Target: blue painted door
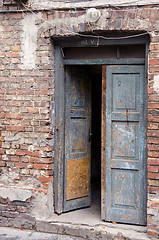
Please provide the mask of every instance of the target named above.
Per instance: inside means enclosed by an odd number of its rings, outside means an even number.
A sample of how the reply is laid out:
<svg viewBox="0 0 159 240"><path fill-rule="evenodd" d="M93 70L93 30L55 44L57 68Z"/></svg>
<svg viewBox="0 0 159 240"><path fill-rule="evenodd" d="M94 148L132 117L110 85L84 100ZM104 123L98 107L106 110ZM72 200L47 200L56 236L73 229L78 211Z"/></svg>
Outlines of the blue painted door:
<svg viewBox="0 0 159 240"><path fill-rule="evenodd" d="M105 121L104 132L106 133L104 146L105 156L104 168L102 176L105 176L104 186L105 191L102 191L102 218L107 221L146 225L146 184L145 143L145 123L144 98L144 66L127 66L109 66L102 69L106 72L102 75L106 78L106 84L102 83L105 88L105 92L103 92L105 101Z"/></svg>
<svg viewBox="0 0 159 240"><path fill-rule="evenodd" d="M83 67L69 66L71 67L66 67L66 77L65 82L66 86L65 97L66 101L65 112L65 156L64 163L65 161L64 172L64 207L63 211L67 211L84 207L90 206L90 171L91 149L90 133L91 129L91 99L90 82L87 74Z"/></svg>

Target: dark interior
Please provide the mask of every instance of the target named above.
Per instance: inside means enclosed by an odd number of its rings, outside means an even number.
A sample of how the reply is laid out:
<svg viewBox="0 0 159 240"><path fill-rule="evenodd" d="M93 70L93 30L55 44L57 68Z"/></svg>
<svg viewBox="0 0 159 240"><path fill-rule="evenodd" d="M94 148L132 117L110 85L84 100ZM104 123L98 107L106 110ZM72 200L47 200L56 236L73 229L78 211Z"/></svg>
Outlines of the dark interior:
<svg viewBox="0 0 159 240"><path fill-rule="evenodd" d="M143 44L140 44L136 45L129 45L115 46L117 45L111 46L106 46L82 47L70 47L68 48L66 47L62 49L65 59L115 59L120 58L118 59L129 58L144 58L145 56L145 45Z"/></svg>
<svg viewBox="0 0 159 240"><path fill-rule="evenodd" d="M96 203L98 202L100 207L100 205L101 181L101 95L102 75L102 66L96 66L85 66L86 69L91 79L91 92L92 100L91 98L92 106L92 129L91 134L92 132L91 141L91 200L92 204Z"/></svg>
<svg viewBox="0 0 159 240"><path fill-rule="evenodd" d="M92 76L92 132L92 136L91 159L91 179L92 203L96 201L97 198L98 200L100 205L101 182L101 86L102 74L98 74Z"/></svg>

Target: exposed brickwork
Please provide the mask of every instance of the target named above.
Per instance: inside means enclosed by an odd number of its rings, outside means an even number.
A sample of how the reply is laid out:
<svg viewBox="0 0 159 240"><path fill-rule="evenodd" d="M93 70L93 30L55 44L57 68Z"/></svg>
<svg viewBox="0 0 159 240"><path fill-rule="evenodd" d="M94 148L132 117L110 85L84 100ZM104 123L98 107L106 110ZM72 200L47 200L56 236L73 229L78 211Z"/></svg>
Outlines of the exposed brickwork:
<svg viewBox="0 0 159 240"><path fill-rule="evenodd" d="M30 229L34 229L35 227L35 218L31 216L30 211L31 204L31 200L25 201L26 202L20 201L12 201L12 202L7 199L0 198L0 226L13 227ZM16 218L16 222L15 220Z"/></svg>
<svg viewBox="0 0 159 240"><path fill-rule="evenodd" d="M148 116L148 161L147 159L148 167L148 218L147 222L148 232L149 235L157 238L159 233L159 211L158 213L159 205L159 89L153 87L155 87L154 79L155 81L155 76L159 76L159 68L158 47L159 37L155 36L150 39L152 40L151 41L149 55L149 93Z"/></svg>
<svg viewBox="0 0 159 240"><path fill-rule="evenodd" d="M125 30L133 31L142 30L150 32L151 38L149 52L148 95L148 146L148 210L148 234L157 238L159 233L159 126L159 38L158 34L159 24L159 7L138 7L115 9L113 8L101 9L102 15L98 22L90 26L83 17L85 10L61 11L44 11L41 13L34 13L35 20L35 31L37 27L37 37L34 41L37 48L31 52L32 57L31 61L25 58L26 51L25 40L23 40L23 21L27 14L31 17L32 13L0 13L0 19L1 23L0 32L0 86L1 84L0 94L0 184L22 188L26 188L35 191L47 193L49 183L53 181L54 145L54 90L53 45L50 40L49 36L74 35L79 32L86 32L94 30ZM10 202L5 202L1 199L0 211L1 221L1 225L14 226L13 222L13 218L21 216L25 219L24 214L29 214L29 204L27 206L16 205ZM34 220L31 220L32 223L26 228L33 228ZM5 223L6 219L9 219L9 223ZM28 51L33 50L28 46ZM33 62L33 69L30 63Z"/></svg>
<svg viewBox="0 0 159 240"><path fill-rule="evenodd" d="M1 79L1 102L0 100L1 112L0 120L1 128L1 158L0 165L4 167L16 175L12 180L15 185L19 183L24 178L35 178L40 179L40 177L45 178L37 187L37 188L46 190L48 182L52 180L50 177L53 161L52 156L53 152L52 135L50 135L50 121L49 117L51 98L53 94L54 88L52 81L53 75L53 70L48 63L46 69L43 69L43 61L49 60L50 56L53 53L51 43L43 38L39 39L40 43L37 52L37 69L30 71L20 69L21 55L21 48L20 44L21 32L20 22L23 14L1 14L3 31L1 33ZM8 33L11 29L13 30L12 34ZM14 27L11 19L11 17L14 22ZM3 172L3 168L1 168L2 174Z"/></svg>

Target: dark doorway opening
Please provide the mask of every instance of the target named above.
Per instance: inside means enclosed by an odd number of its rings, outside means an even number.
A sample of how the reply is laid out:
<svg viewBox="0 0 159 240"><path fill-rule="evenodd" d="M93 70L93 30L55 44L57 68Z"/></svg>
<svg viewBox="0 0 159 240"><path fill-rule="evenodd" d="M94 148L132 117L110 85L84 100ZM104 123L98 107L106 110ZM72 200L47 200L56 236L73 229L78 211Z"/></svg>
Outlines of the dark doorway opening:
<svg viewBox="0 0 159 240"><path fill-rule="evenodd" d="M100 212L101 204L101 95L102 75L102 71L101 66L96 66L95 65L94 70L96 69L96 74L93 74L93 76L91 76L92 82L92 133L91 152L91 204L96 206L99 210Z"/></svg>
<svg viewBox="0 0 159 240"><path fill-rule="evenodd" d="M101 93L102 79L102 66L96 65L92 66L86 66L86 70L87 69L90 76L91 82L91 120L92 118L91 125L91 206L93 205L98 212L100 213L101 205L101 97L102 91Z"/></svg>

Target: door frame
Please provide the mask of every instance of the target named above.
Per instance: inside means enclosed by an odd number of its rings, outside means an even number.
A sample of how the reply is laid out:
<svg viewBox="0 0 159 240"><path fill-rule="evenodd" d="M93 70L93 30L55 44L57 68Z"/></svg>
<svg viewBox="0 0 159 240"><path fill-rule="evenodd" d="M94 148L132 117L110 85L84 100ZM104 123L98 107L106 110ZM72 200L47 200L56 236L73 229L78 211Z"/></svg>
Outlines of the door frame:
<svg viewBox="0 0 159 240"><path fill-rule="evenodd" d="M65 139L65 66L70 65L133 65L131 64L138 65L145 65L145 101L144 110L145 114L144 119L144 125L146 126L145 137L145 173L147 177L147 117L148 95L147 85L148 83L148 60L149 38L148 34L145 36L134 38L126 39L106 40L102 39L98 42L98 46L117 45L130 45L145 44L145 58L140 58L132 59L134 58L124 59L66 59L63 53L63 47L92 47L97 45L96 41L99 41L91 37L82 37L78 38L72 37L57 39L59 38L53 39L54 49L55 65L54 63L55 75L55 98L54 96L55 104L55 121L52 120L52 132L56 133L55 134L55 145L54 168L54 201L55 211L59 214L63 212L63 197L64 175L64 163L65 145L64 147ZM105 181L104 183L105 172L106 171L102 170L101 175L102 176L101 187L101 193L104 189L105 192ZM102 168L104 169L105 163L103 153L104 150L102 150L101 156L101 162ZM147 193L147 178L145 178L145 190ZM102 143L101 150L103 145L104 137L102 134ZM144 203L145 207L147 203L147 199L146 198ZM103 207L105 199L102 199L103 203ZM52 118L53 120L53 111L52 113Z"/></svg>

